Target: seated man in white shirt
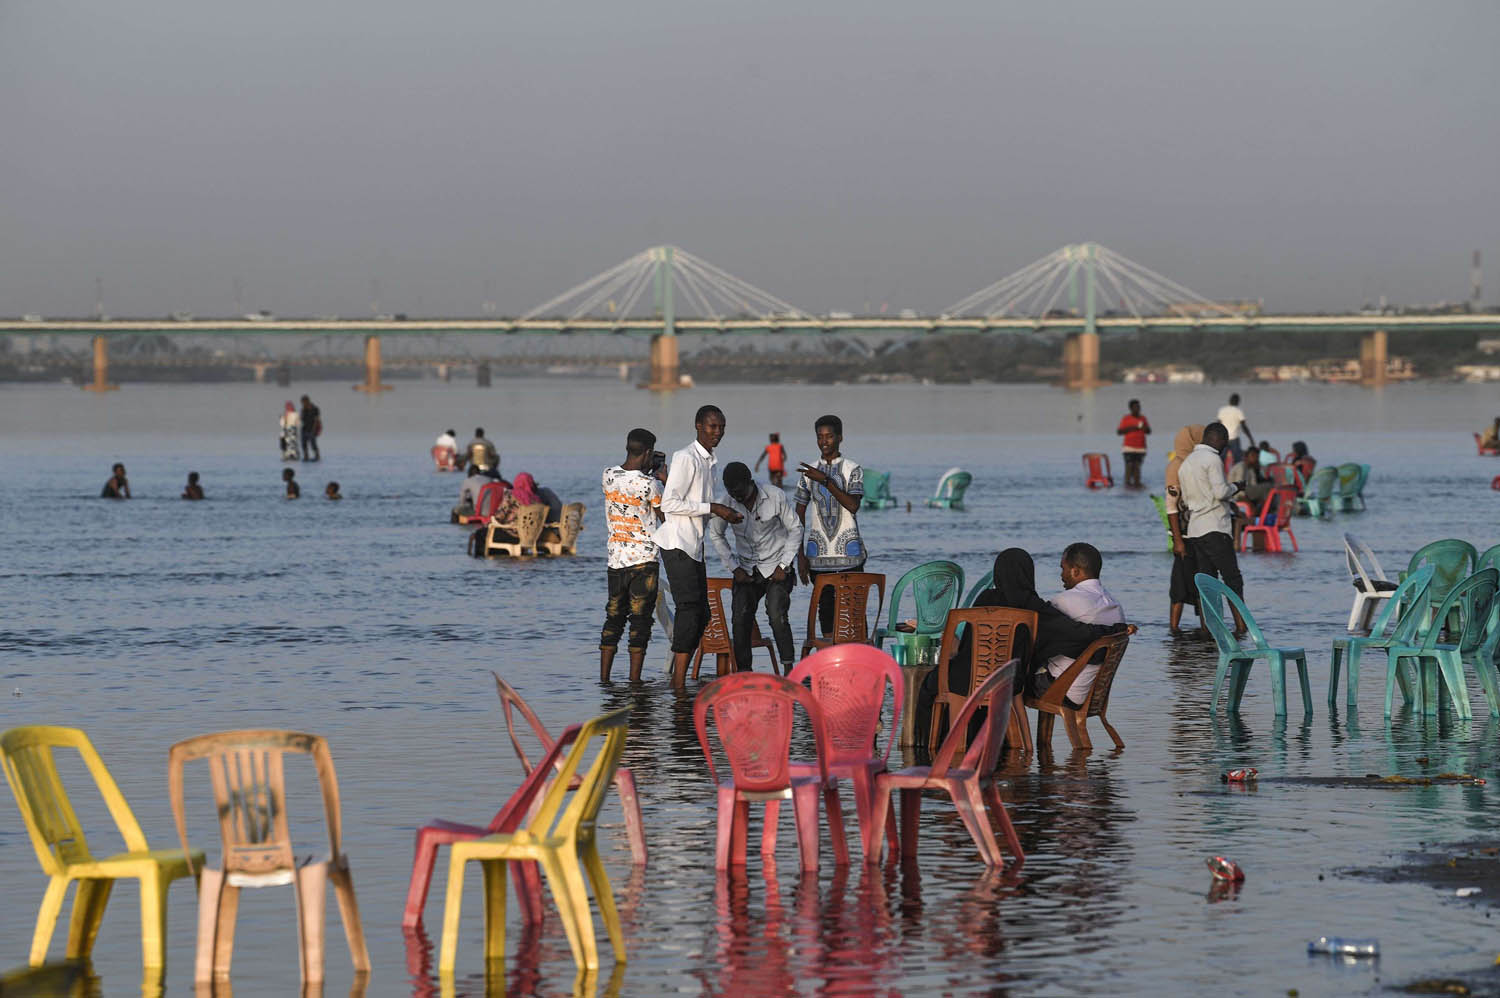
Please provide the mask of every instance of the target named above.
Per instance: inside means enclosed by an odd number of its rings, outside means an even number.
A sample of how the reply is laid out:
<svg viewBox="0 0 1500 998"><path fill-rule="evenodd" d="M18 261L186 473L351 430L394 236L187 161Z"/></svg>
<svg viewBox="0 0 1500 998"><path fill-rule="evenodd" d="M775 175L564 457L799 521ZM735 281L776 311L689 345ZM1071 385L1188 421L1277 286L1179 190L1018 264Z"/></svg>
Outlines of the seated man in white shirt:
<svg viewBox="0 0 1500 998"><path fill-rule="evenodd" d="M733 576L732 640L737 671L751 671L751 641L755 627L755 614L763 597L779 657L787 669L795 660L795 647L788 617L791 590L795 577L794 564L800 545L802 525L781 488L757 486L747 465L735 461L724 468L723 481L728 499L725 505L743 517L731 527L729 521L718 517L710 521L709 538L727 573ZM726 536L732 528L736 549L731 552Z"/></svg>
<svg viewBox="0 0 1500 998"><path fill-rule="evenodd" d="M1076 621L1093 624L1125 624L1126 619L1120 604L1098 581L1102 570L1102 556L1095 546L1080 542L1069 545L1062 554L1060 569L1064 591L1051 598L1051 604ZM1066 693L1065 702L1072 709L1080 709L1092 686L1100 668L1100 663L1090 663L1079 673ZM1073 662L1072 658L1061 655L1053 657L1038 667L1034 682L1035 695L1040 696Z"/></svg>

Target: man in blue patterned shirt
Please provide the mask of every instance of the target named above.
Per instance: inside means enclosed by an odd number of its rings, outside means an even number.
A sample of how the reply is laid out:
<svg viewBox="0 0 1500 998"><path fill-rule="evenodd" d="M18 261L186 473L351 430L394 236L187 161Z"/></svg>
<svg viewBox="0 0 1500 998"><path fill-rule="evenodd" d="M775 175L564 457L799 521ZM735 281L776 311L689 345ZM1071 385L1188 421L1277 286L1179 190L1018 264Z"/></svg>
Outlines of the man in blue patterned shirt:
<svg viewBox="0 0 1500 998"><path fill-rule="evenodd" d="M804 526L802 550L798 554L798 573L805 584L825 573L862 571L867 558L856 517L863 494L863 472L859 465L841 455L842 421L835 415L824 415L815 422L816 440L820 456L817 465L803 463L799 469L801 475L794 494L796 511ZM832 590L825 590L819 606L820 630L827 635L833 629L834 599Z"/></svg>

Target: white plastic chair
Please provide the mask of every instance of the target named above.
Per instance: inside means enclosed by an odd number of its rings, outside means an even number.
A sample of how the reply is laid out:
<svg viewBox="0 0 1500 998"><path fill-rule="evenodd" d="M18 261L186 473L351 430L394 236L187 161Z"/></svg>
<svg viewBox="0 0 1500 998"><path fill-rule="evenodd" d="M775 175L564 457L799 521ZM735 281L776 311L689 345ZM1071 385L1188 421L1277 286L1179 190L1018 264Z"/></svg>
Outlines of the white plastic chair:
<svg viewBox="0 0 1500 998"><path fill-rule="evenodd" d="M1368 634L1373 617L1382 601L1388 599L1399 583L1388 580L1374 552L1365 544L1351 534L1345 532L1343 536L1346 559L1346 565L1356 592L1346 630L1351 633Z"/></svg>

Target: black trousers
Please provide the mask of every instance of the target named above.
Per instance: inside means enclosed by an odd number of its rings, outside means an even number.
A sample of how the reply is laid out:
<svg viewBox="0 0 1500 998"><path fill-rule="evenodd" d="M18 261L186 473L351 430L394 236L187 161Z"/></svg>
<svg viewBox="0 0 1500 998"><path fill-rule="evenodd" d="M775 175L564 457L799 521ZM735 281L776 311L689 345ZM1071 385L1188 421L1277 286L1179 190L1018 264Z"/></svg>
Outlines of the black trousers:
<svg viewBox="0 0 1500 998"><path fill-rule="evenodd" d="M1243 598L1243 580L1238 566L1234 543L1231 534L1215 532L1186 540L1197 572L1220 578L1235 594Z"/></svg>
<svg viewBox="0 0 1500 998"><path fill-rule="evenodd" d="M732 632L735 664L738 671L752 670L751 639L755 630L755 616L763 597L780 661L787 670L796 661L794 640L788 618L791 591L794 579L792 570L787 570L782 581L766 579L757 568L751 582L734 582L732 590Z"/></svg>
<svg viewBox="0 0 1500 998"><path fill-rule="evenodd" d="M605 621L601 633L600 648L617 648L628 622L630 629L629 648L646 648L649 642L659 587L659 568L656 561L639 565L608 569L608 595Z"/></svg>
<svg viewBox="0 0 1500 998"><path fill-rule="evenodd" d="M303 423L301 430L302 460L320 460L320 454L318 448L315 427Z"/></svg>
<svg viewBox="0 0 1500 998"><path fill-rule="evenodd" d="M682 654L696 651L708 622L708 600L706 567L704 563L677 549L664 549L661 553L675 607L674 629L671 645L673 653Z"/></svg>

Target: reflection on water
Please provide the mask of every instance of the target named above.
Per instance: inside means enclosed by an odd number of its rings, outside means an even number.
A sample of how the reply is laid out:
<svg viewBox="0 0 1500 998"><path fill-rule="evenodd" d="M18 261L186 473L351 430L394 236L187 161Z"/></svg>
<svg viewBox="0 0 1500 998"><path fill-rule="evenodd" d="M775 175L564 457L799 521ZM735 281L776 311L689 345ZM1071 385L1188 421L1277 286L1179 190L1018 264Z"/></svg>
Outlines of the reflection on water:
<svg viewBox="0 0 1500 998"><path fill-rule="evenodd" d="M550 730L603 711L632 707L625 763L635 770L652 854L648 868L633 869L617 803L605 804L600 839L626 929L630 963L579 976L554 911L530 929L512 912L505 963L485 968L479 919L465 922L451 993L471 995L872 995L1090 993L1344 994L1376 987L1371 970L1304 960L1304 940L1321 933L1382 938L1381 978L1417 977L1494 958L1488 923L1430 888L1341 877L1337 872L1493 829L1500 723L1383 710L1382 670L1367 666L1356 711L1326 705L1328 649L1349 613L1340 533L1358 532L1391 568L1432 537L1463 535L1484 549L1497 540L1486 465L1473 458L1469 422L1486 395L1465 386L1401 386L1382 393L1267 387L1245 393L1256 429L1276 440L1307 439L1319 459L1372 462L1369 512L1297 525L1300 554L1243 558L1248 600L1272 643L1308 649L1315 704L1313 718L1275 719L1263 662L1252 668L1241 715L1207 714L1216 656L1212 643L1166 635L1168 556L1145 494L1081 489L1078 454L1108 447L1127 392L1072 396L1034 387L730 387L661 397L608 383L513 383L491 391L407 384L379 399L312 385L328 426L322 464L298 466L306 496L336 478L344 503L282 502L274 444L277 389L238 386L126 389L105 399L61 388L0 390L1 478L0 726L54 722L87 728L156 848L176 842L164 780L166 746L201 732L257 726L311 730L330 739L343 799L344 833L375 965L366 993L441 995L429 935L399 929L415 829L435 816L485 821L521 781L488 673L495 668L529 700ZM666 641L655 637L642 686L595 684L604 574L597 482L630 425L654 426L668 450L687 442L693 409L707 400L730 414L720 462L755 459L768 431L780 431L794 461L811 455L811 420L828 410L844 416L848 455L891 474L894 494L918 501L953 464L975 474L964 512L902 508L861 516L873 569L891 577L934 556L957 560L973 583L1003 546L1021 544L1037 557L1039 591L1051 593L1060 549L1081 538L1102 549L1106 584L1140 625L1114 687L1110 712L1126 748L1005 758L1001 785L1028 860L1002 879L986 871L951 804L935 798L924 807L916 862L798 872L795 836L781 835L774 863L728 878L713 873L714 797L693 724L692 701L665 684ZM510 563L471 560L446 516L459 483L431 471L426 452L439 429L468 420L500 441L504 464L590 506L577 559ZM34 993L134 995L141 985L137 898L122 888L105 919L89 968L35 973ZM283 899L245 900L232 985L243 994L298 994L296 934ZM24 960L45 881L12 805L0 802L0 965ZM1222 389L1134 389L1159 429L1202 420L1221 403ZM190 994L196 905L180 890L170 900L167 993ZM1469 772L1491 783L1388 786L1297 782L1298 778ZM116 851L101 803L74 794L95 853ZM337 932L329 941L326 994L359 993ZM136 499L120 504L93 500L114 459L127 462ZM1225 854L1246 869L1244 885L1214 888L1203 859ZM187 505L175 499L187 469L201 472L210 501ZM440 926L446 864L440 864L426 912L428 934ZM320 806L293 789L294 828L312 824ZM1251 765L1259 785L1223 785L1219 773ZM1147 481L1160 479L1160 447L1147 459ZM799 730L795 752L810 758L809 735Z"/></svg>

